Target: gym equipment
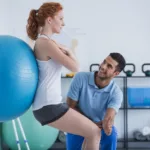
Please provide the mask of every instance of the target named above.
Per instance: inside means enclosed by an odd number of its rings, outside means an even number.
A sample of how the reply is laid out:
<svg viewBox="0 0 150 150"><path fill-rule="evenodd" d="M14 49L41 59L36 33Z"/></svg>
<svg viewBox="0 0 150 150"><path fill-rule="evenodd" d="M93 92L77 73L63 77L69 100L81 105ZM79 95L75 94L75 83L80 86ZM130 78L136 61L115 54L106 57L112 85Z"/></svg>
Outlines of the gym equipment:
<svg viewBox="0 0 150 150"><path fill-rule="evenodd" d="M145 75L146 76L150 76L150 70L146 70L145 72L144 67L146 66L150 66L150 63L144 63L142 66L142 71Z"/></svg>
<svg viewBox="0 0 150 150"><path fill-rule="evenodd" d="M133 134L135 139L139 141L145 141L147 139L145 135L144 137L140 131L134 131L134 133Z"/></svg>
<svg viewBox="0 0 150 150"><path fill-rule="evenodd" d="M146 137L149 142L150 140L150 135L147 135Z"/></svg>
<svg viewBox="0 0 150 150"><path fill-rule="evenodd" d="M58 138L60 142L65 143L66 143L66 134L64 132L60 131L59 132Z"/></svg>
<svg viewBox="0 0 150 150"><path fill-rule="evenodd" d="M128 87L127 92L128 93L127 96L128 100L128 104L132 107L141 107L145 106L143 107L148 106L149 108L150 104L150 93L149 95L150 91L150 88L148 87L149 88L145 87L145 88L143 87L139 88L141 87L136 88L138 87Z"/></svg>
<svg viewBox="0 0 150 150"><path fill-rule="evenodd" d="M124 74L125 73L127 77L131 77L135 71L135 65L132 63L127 63L124 69L123 70ZM132 66L133 68L133 70L125 70L126 66Z"/></svg>
<svg viewBox="0 0 150 150"><path fill-rule="evenodd" d="M142 133L144 136L145 136L150 134L150 127L146 126L144 128L143 126Z"/></svg>
<svg viewBox="0 0 150 150"><path fill-rule="evenodd" d="M99 64L91 64L90 67L90 72L94 71L92 72L97 71L100 69L99 68ZM94 67L98 68L98 69L94 70L93 71L93 67Z"/></svg>
<svg viewBox="0 0 150 150"><path fill-rule="evenodd" d="M25 145L26 145L27 150L30 150L27 139L26 138L23 128L21 122L19 118L17 118L17 121L19 125L19 127L21 131L22 137L23 135ZM15 120L12 120L13 127L15 136L18 149L19 150L21 150L21 148L19 139L17 131L16 126Z"/></svg>
<svg viewBox="0 0 150 150"><path fill-rule="evenodd" d="M38 81L38 69L35 57L34 57L32 49L22 40L18 38L11 36L4 35L0 35L0 122L2 122L14 119L18 117L28 110L30 107L33 101L33 97L34 97Z"/></svg>
<svg viewBox="0 0 150 150"><path fill-rule="evenodd" d="M26 145L26 140L24 139L27 139L27 141L29 145L31 150L44 150L48 149L53 145L56 140L58 136L59 130L55 128L48 126L41 126L41 125L34 117L32 111L32 109L29 109L25 114L20 117L20 120L22 124L22 127L26 136L26 138L25 138L21 135L23 135L21 131L22 130L18 130L18 136L21 149L23 150L27 149L25 143ZM17 150L18 149L17 146L15 136L13 129L12 122L10 121L6 122L4 122L2 126L2 133L3 141L7 144L9 148L13 150ZM19 124L16 124L16 129L20 129Z"/></svg>

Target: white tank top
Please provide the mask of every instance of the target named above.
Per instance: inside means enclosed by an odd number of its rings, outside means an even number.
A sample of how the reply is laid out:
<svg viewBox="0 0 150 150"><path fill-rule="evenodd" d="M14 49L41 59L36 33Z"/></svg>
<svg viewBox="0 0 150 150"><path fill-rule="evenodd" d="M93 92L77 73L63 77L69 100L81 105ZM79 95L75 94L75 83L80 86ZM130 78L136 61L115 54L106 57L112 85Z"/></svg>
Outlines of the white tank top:
<svg viewBox="0 0 150 150"><path fill-rule="evenodd" d="M35 96L34 101L32 105L33 110L37 110L43 107L44 106L54 104L58 104L62 102L61 89L61 71L62 65L55 61L56 60L50 59L47 61L42 61L37 59L38 66L39 72L39 78L37 90ZM47 36L43 35L39 36L42 37L48 38Z"/></svg>

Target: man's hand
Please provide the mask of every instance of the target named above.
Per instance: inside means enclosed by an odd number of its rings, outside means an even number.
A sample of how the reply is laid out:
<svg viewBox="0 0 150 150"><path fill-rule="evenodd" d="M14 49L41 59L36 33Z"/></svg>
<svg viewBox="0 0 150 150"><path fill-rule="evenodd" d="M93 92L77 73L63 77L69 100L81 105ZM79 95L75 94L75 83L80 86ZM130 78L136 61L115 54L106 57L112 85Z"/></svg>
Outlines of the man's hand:
<svg viewBox="0 0 150 150"><path fill-rule="evenodd" d="M101 129L102 129L102 123L104 122L101 121L99 122L94 123Z"/></svg>
<svg viewBox="0 0 150 150"><path fill-rule="evenodd" d="M107 118L109 119L104 119L102 126L104 130L105 134L109 136L111 134L112 130L113 122L114 122L112 118Z"/></svg>
<svg viewBox="0 0 150 150"><path fill-rule="evenodd" d="M103 127L105 134L110 135L112 131L112 126L113 126L116 113L115 109L111 108L108 108L105 115L103 122Z"/></svg>
<svg viewBox="0 0 150 150"><path fill-rule="evenodd" d="M95 123L99 128L104 130L105 134L110 135L112 131L112 129L113 123L110 121L102 121Z"/></svg>

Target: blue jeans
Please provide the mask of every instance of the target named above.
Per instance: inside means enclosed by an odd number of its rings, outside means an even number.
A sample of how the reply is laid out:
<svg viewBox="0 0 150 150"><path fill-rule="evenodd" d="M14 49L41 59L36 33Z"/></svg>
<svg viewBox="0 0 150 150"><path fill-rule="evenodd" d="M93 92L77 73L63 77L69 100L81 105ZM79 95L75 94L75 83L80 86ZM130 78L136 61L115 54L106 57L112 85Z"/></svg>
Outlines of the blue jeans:
<svg viewBox="0 0 150 150"><path fill-rule="evenodd" d="M116 150L117 148L117 132L115 127L113 126L111 135L109 136L106 135L103 129L101 132L101 136L102 134L100 144L101 150ZM66 141L67 149L68 150L81 150L83 139L84 141L84 138L78 135L74 135L69 133L68 132Z"/></svg>

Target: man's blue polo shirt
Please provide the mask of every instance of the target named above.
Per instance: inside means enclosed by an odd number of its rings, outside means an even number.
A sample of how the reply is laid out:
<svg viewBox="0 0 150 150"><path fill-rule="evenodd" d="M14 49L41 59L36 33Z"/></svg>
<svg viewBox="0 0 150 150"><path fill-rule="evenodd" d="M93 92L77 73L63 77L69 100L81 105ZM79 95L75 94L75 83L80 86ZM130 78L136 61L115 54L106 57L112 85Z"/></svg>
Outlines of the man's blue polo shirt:
<svg viewBox="0 0 150 150"><path fill-rule="evenodd" d="M98 88L95 83L94 76L94 72L78 72L73 79L67 96L71 98L72 100L77 101L78 101L78 106L82 113L90 119L95 122L98 122L104 119L104 118L107 108L111 108L115 109L116 112L116 114L121 106L121 104L123 99L123 95L121 90L117 84L112 80L111 81L107 86L101 89Z"/></svg>

